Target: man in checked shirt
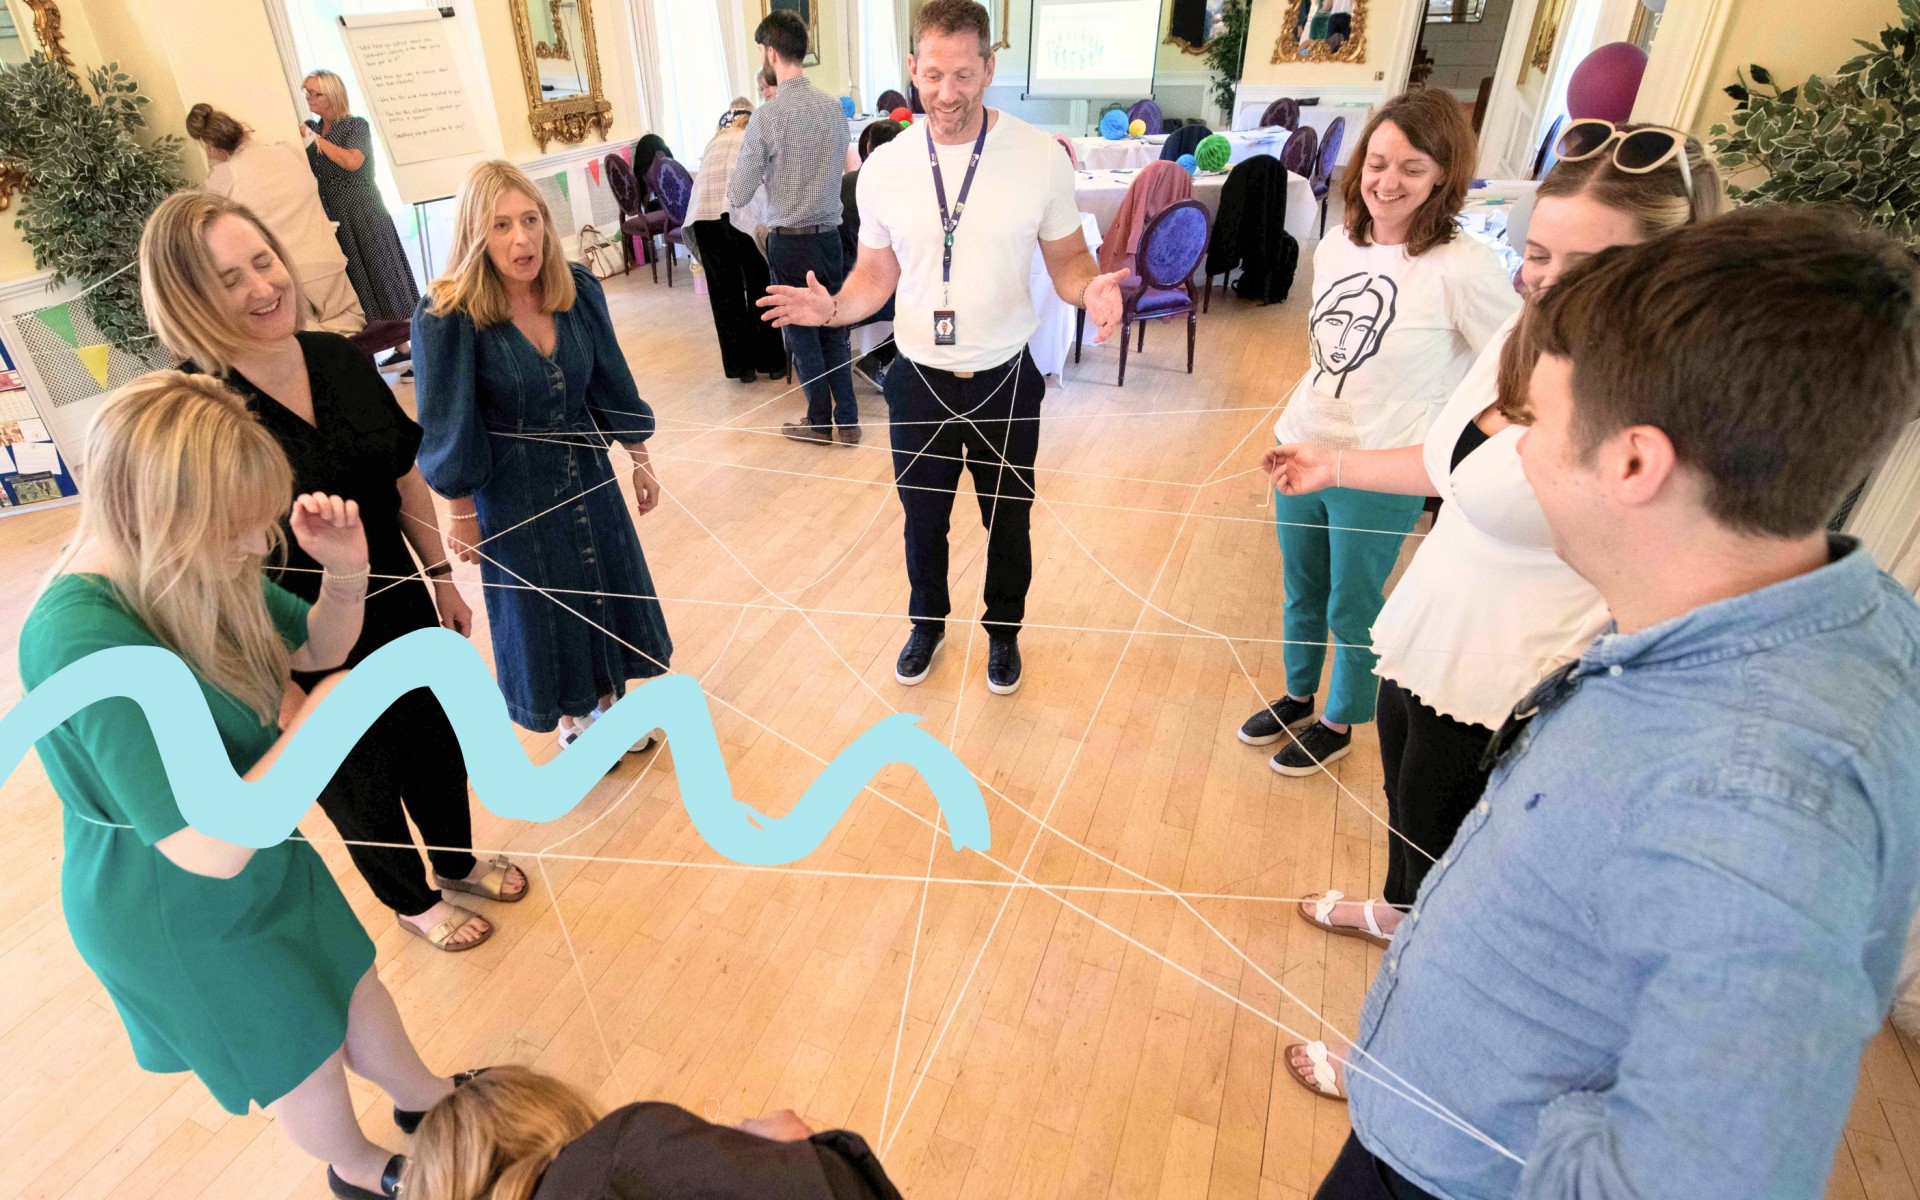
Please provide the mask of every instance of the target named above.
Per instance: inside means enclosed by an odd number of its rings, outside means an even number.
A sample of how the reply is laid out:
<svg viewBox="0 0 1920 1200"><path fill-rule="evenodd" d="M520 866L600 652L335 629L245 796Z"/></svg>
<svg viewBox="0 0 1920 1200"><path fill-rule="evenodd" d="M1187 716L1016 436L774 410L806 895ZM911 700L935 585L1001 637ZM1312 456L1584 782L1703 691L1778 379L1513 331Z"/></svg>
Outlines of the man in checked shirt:
<svg viewBox="0 0 1920 1200"><path fill-rule="evenodd" d="M768 261L775 283L804 287L810 271L827 289L838 290L848 272L839 235L842 212L840 187L849 141L848 125L839 101L814 87L801 71L808 44L808 28L796 13L776 10L760 23L754 36L777 83L777 92L749 120L728 189L730 205L744 206L764 181L767 189ZM786 327L787 343L806 389L806 419L782 426L788 438L822 444L833 442L837 425L841 444L856 445L861 437L846 328Z"/></svg>

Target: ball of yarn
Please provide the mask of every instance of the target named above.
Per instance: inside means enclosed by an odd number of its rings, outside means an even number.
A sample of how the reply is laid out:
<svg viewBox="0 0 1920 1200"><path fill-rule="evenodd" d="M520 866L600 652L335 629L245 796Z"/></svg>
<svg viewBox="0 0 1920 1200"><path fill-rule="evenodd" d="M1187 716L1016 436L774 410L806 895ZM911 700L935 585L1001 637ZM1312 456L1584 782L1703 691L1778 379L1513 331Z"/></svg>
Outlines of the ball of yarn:
<svg viewBox="0 0 1920 1200"><path fill-rule="evenodd" d="M1226 138L1218 134L1211 134L1200 141L1194 152L1194 158L1199 169L1210 173L1219 171L1226 166L1231 155L1231 144Z"/></svg>
<svg viewBox="0 0 1920 1200"><path fill-rule="evenodd" d="M901 129L911 129L913 123L910 118L898 120L898 124Z"/></svg>
<svg viewBox="0 0 1920 1200"><path fill-rule="evenodd" d="M1140 119L1133 119L1128 126L1128 132L1130 136L1137 138L1143 136L1146 130L1146 126L1144 121Z"/></svg>
<svg viewBox="0 0 1920 1200"><path fill-rule="evenodd" d="M1174 161L1190 175L1195 173L1198 167L1197 160L1194 154L1182 154Z"/></svg>
<svg viewBox="0 0 1920 1200"><path fill-rule="evenodd" d="M1118 140L1126 136L1128 123L1125 113L1119 110L1111 110L1103 115L1099 124L1099 131L1102 137L1108 140Z"/></svg>
<svg viewBox="0 0 1920 1200"><path fill-rule="evenodd" d="M856 106L851 96L847 95L842 95L839 100L844 115L850 118L854 116L856 112Z"/></svg>
<svg viewBox="0 0 1920 1200"><path fill-rule="evenodd" d="M892 120L904 123L910 123L912 114L908 108L903 106L894 108L888 115Z"/></svg>

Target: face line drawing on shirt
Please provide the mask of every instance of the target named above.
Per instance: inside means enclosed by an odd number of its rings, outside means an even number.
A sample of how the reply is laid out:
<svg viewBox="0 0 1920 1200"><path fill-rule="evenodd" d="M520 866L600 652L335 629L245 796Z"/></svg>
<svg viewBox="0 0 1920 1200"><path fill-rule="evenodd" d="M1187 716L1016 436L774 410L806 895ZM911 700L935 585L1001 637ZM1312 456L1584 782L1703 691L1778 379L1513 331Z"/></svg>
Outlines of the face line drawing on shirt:
<svg viewBox="0 0 1920 1200"><path fill-rule="evenodd" d="M1326 374L1336 377L1332 396L1341 396L1347 375L1376 354L1396 313L1397 285L1389 275L1358 272L1336 280L1315 299L1309 318L1309 346L1316 369L1315 384Z"/></svg>

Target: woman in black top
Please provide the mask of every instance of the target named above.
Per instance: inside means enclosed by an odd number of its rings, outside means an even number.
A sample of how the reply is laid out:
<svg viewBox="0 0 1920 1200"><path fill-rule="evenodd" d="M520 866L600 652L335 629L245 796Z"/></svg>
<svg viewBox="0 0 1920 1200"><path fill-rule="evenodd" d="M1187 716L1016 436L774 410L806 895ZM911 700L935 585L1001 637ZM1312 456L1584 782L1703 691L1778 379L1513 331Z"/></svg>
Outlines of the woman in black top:
<svg viewBox="0 0 1920 1200"><path fill-rule="evenodd" d="M451 579L429 490L413 462L422 432L399 406L373 364L343 337L322 332L297 332L297 290L278 242L245 207L220 196L188 192L167 199L150 219L141 244L143 296L148 321L169 348L232 385L285 450L294 470L296 492L323 490L358 502L367 535L372 576L361 636L345 666L350 667L405 633L439 624L467 635L472 613ZM444 900L438 888L512 902L526 895L527 877L503 857L479 864L472 855L466 772L458 742L441 708L424 687L400 698L368 731L318 799L377 897L396 912L401 928L449 952L476 947L493 932L488 920ZM314 564L292 544L279 582L290 591L312 600L321 582ZM406 820L410 816L428 846L435 879L424 878Z"/></svg>

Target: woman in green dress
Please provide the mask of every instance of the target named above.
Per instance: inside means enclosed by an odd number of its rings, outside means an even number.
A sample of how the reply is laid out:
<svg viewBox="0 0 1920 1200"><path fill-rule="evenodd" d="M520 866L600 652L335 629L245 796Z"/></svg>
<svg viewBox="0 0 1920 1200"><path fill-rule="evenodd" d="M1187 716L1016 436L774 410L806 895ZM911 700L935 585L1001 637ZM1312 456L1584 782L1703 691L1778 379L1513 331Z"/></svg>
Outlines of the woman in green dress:
<svg viewBox="0 0 1920 1200"><path fill-rule="evenodd" d="M75 945L117 1005L141 1067L158 1072L193 1071L229 1113L266 1105L299 1147L326 1163L333 1194L354 1199L393 1195L403 1160L366 1139L355 1118L343 1067L369 1079L393 1097L401 1118L431 1107L454 1087L423 1065L373 964L374 949L317 853L302 839L250 850L186 826L148 725L133 701L117 698L82 709L37 745L64 812L63 909ZM87 440L89 477L76 536L49 578L20 635L21 676L29 689L95 651L130 645L166 647L193 668L233 767L253 780L267 771L340 674L321 681L309 696L290 686L290 670L325 670L342 663L360 632L369 558L356 504L313 492L292 500L291 535L326 572L312 607L266 579L261 564L274 551L291 492L291 469L280 447L234 394L209 377L157 371L127 384L102 406Z"/></svg>

